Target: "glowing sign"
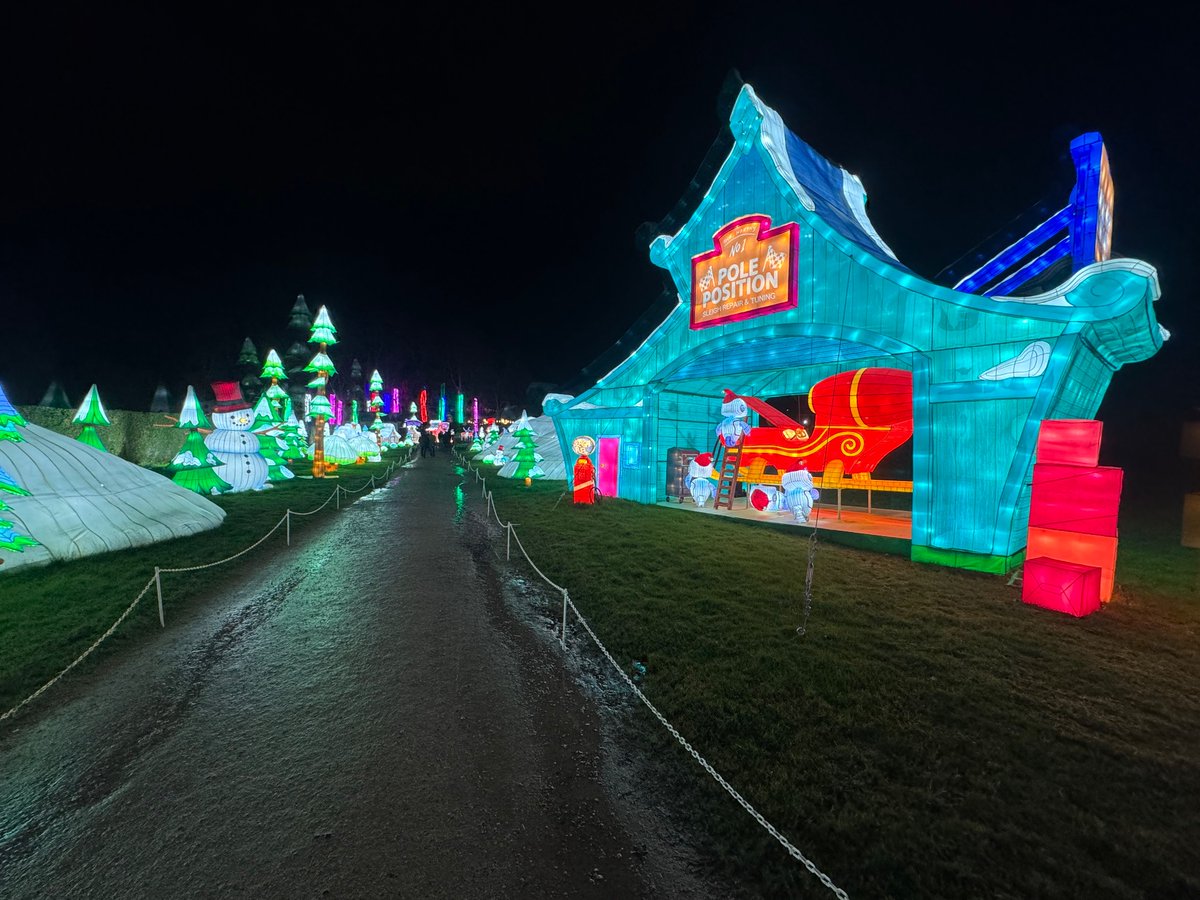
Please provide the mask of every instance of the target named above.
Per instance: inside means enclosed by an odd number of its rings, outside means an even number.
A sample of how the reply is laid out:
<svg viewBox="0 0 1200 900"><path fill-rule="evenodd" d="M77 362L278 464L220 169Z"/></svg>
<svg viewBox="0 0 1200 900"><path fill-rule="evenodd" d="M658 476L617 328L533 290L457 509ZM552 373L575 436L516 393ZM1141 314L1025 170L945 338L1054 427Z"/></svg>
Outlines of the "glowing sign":
<svg viewBox="0 0 1200 900"><path fill-rule="evenodd" d="M714 250L692 257L691 314L691 329L698 329L789 309L797 306L796 265L800 230L796 223L787 223L774 229L770 228L770 218L764 215L749 215L730 222L714 234Z"/></svg>

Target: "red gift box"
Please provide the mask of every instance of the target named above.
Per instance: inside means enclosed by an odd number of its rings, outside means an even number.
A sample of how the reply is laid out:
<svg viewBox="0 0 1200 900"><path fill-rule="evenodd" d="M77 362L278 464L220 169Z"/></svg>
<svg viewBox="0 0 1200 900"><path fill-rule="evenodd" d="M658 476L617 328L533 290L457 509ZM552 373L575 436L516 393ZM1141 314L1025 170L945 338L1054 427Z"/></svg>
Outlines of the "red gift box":
<svg viewBox="0 0 1200 900"><path fill-rule="evenodd" d="M1047 557L1039 557L1025 561L1022 579L1022 600L1027 603L1079 617L1091 614L1101 608L1100 591L1101 569L1096 566L1068 562Z"/></svg>
<svg viewBox="0 0 1200 900"><path fill-rule="evenodd" d="M1123 478L1123 469L1115 467L1091 467L1038 462L1034 464L1031 492L1029 525L1112 537L1117 535L1117 521Z"/></svg>
<svg viewBox="0 0 1200 900"><path fill-rule="evenodd" d="M1040 426L1035 458L1039 463L1057 463L1081 466L1097 466L1102 433L1102 421L1085 419L1081 420L1043 420Z"/></svg>

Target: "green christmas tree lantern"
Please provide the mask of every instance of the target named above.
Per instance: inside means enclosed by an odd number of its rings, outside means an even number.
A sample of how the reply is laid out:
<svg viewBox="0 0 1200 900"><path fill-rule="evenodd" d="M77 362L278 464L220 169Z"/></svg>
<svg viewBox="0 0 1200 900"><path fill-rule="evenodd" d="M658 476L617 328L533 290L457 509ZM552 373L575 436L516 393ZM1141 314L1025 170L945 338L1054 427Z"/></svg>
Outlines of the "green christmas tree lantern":
<svg viewBox="0 0 1200 900"><path fill-rule="evenodd" d="M524 410L521 417L512 427L512 436L519 442L508 462L515 463L515 467L509 476L518 479L543 477L545 473L539 466L544 457L536 451L536 437L526 412Z"/></svg>
<svg viewBox="0 0 1200 900"><path fill-rule="evenodd" d="M253 410L254 418L251 429L257 435L261 454L267 460L269 482L287 481L295 477L295 473L289 468L283 456L286 447L281 428L282 422L281 413L275 411L268 389L260 398ZM280 390L283 398L288 399L286 393Z"/></svg>
<svg viewBox="0 0 1200 900"><path fill-rule="evenodd" d="M2 513L11 508L4 502L4 496L29 496L30 492L19 486L11 475L0 465L0 549L12 552L22 552L25 547L36 546L39 542L32 538L16 531L15 524L7 519ZM9 401L4 391L0 388L0 439L19 442L23 440L17 428L26 426L27 422L15 407Z"/></svg>
<svg viewBox="0 0 1200 900"><path fill-rule="evenodd" d="M103 452L108 452L96 430L96 426L107 426L112 425L110 421L99 396L97 386L93 384L84 399L73 418L73 422L84 426L77 440Z"/></svg>
<svg viewBox="0 0 1200 900"><path fill-rule="evenodd" d="M0 388L0 440L8 440L19 442L23 440L17 428L26 426L27 422L20 413L10 402L4 392Z"/></svg>
<svg viewBox="0 0 1200 900"><path fill-rule="evenodd" d="M284 459L292 461L307 458L307 438L302 424L296 415L290 396L286 398L280 427L284 443L284 449L281 454Z"/></svg>
<svg viewBox="0 0 1200 900"><path fill-rule="evenodd" d="M384 402L380 394L383 388L383 380L378 370L374 370L369 381L369 388L370 394L367 406L369 411L373 413L377 416L381 415L384 407Z"/></svg>
<svg viewBox="0 0 1200 900"><path fill-rule="evenodd" d="M199 429L211 429L212 425L200 406L193 387L189 385L176 427L187 430L183 445L168 467L174 473L172 480L182 487L203 495L216 495L230 491L232 486L218 475L214 469L224 464L207 446Z"/></svg>
<svg viewBox="0 0 1200 900"><path fill-rule="evenodd" d="M288 397L287 391L280 386L280 381L285 381L287 377L283 362L274 349L269 350L260 375L261 379L270 379L270 384L265 388L264 394L271 404L273 421L280 424L283 420L283 414L284 402Z"/></svg>
<svg viewBox="0 0 1200 900"><path fill-rule="evenodd" d="M21 552L27 547L39 545L37 540L16 532L14 523L6 519L3 514L10 508L4 501L4 495L21 496L29 496L29 492L17 485L15 480L0 466L0 549L12 552ZM4 559L0 558L0 564Z"/></svg>
<svg viewBox="0 0 1200 900"><path fill-rule="evenodd" d="M312 474L314 478L324 478L327 468L336 468L336 466L327 466L324 451L324 427L326 420L332 416L332 409L326 393L329 378L337 371L327 353L327 347L337 343L336 332L325 306L322 305L314 318L309 343L318 344L318 352L305 368L305 372L315 372L316 376L310 386L317 391L310 406L309 412L314 421Z"/></svg>

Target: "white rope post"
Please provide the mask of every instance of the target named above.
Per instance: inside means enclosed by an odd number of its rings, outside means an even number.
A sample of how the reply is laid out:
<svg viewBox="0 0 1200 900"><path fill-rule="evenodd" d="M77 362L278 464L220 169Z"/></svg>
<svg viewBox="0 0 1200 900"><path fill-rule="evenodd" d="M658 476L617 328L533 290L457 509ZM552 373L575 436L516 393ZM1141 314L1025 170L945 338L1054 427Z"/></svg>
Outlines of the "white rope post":
<svg viewBox="0 0 1200 900"><path fill-rule="evenodd" d="M340 496L341 488L338 484L335 488L335 508L340 510Z"/></svg>
<svg viewBox="0 0 1200 900"><path fill-rule="evenodd" d="M165 624L162 593L160 567L155 566L155 579L157 595L159 617L160 619L160 627L165 628Z"/></svg>
<svg viewBox="0 0 1200 900"><path fill-rule="evenodd" d="M487 497L486 480L484 479L480 479L483 481L482 496Z"/></svg>
<svg viewBox="0 0 1200 900"><path fill-rule="evenodd" d="M290 517L291 513L290 508L286 510L285 518L286 516L286 540L287 546L290 546Z"/></svg>
<svg viewBox="0 0 1200 900"><path fill-rule="evenodd" d="M511 522L506 525L506 530L507 534L506 539L506 560L511 560L511 548L512 526Z"/></svg>
<svg viewBox="0 0 1200 900"><path fill-rule="evenodd" d="M370 478L370 482L369 482L372 490L376 489L375 488L375 476L372 474Z"/></svg>
<svg viewBox="0 0 1200 900"><path fill-rule="evenodd" d="M568 592L566 588L562 589L563 603L563 609L562 628L560 638L560 644L565 652L565 641L567 622L568 596Z"/></svg>

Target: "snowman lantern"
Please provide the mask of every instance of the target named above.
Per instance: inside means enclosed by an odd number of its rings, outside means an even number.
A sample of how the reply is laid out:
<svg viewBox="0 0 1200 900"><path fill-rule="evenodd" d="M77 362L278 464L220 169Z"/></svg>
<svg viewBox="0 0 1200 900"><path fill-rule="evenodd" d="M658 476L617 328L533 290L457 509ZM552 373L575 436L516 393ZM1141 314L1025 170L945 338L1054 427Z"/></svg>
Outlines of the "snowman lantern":
<svg viewBox="0 0 1200 900"><path fill-rule="evenodd" d="M225 464L214 469L213 473L230 484L232 492L259 490L271 487L268 482L269 466L262 454L258 436L252 429L254 417L250 404L243 399L239 383L235 381L212 382L216 403L212 413L213 431L205 437L205 446Z"/></svg>

